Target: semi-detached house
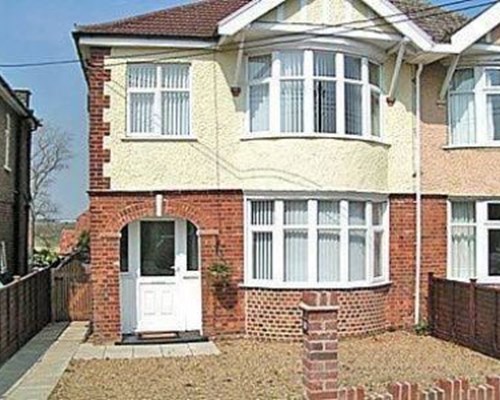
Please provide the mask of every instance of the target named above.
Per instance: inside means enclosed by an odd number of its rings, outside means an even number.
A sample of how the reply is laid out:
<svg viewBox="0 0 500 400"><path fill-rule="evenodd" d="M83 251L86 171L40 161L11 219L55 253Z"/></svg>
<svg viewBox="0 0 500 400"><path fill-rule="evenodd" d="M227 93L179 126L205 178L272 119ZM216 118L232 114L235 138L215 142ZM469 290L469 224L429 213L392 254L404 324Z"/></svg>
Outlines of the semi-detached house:
<svg viewBox="0 0 500 400"><path fill-rule="evenodd" d="M246 334L258 338L297 339L302 333L298 304L305 289L336 290L340 305L339 329L342 335L364 334L390 328L406 328L425 318L428 272L454 279L478 278L479 283L500 283L500 53L500 2L472 19L417 0L207 0L108 23L77 27L74 36L89 89L91 260L93 288L93 324L96 340L113 341L140 333L197 331L204 335ZM470 9L472 3L464 1L454 8ZM222 272L230 274L221 284Z"/></svg>

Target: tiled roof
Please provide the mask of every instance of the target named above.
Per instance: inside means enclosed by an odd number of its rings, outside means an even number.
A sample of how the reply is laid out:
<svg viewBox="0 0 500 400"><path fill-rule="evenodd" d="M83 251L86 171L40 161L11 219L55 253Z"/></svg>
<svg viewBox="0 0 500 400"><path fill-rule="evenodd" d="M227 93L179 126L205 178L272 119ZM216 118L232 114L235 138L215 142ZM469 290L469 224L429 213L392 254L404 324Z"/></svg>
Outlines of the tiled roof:
<svg viewBox="0 0 500 400"><path fill-rule="evenodd" d="M77 26L77 32L98 35L114 35L164 37L179 37L209 39L217 36L217 26L220 21L251 1L252 0L202 0L198 2L175 7L106 23L81 26ZM447 12L443 14L443 9L437 8L424 0L389 0L393 4L410 18L437 42L449 40L450 35L459 29L468 22L467 18L460 14ZM392 19L400 22L401 17Z"/></svg>

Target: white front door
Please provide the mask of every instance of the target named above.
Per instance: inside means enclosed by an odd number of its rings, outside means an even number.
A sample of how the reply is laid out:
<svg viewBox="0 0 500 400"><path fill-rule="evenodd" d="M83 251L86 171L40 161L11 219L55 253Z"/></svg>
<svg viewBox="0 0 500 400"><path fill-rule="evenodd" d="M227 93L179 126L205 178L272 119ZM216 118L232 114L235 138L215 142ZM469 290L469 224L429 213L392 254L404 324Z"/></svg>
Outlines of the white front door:
<svg viewBox="0 0 500 400"><path fill-rule="evenodd" d="M144 332L160 332L194 330L201 330L201 288L198 264L198 248L196 230L193 238L193 226L184 220L171 219L169 220L150 220L131 223L128 227L128 271L121 277L122 329L123 333ZM129 309L134 305L135 316Z"/></svg>

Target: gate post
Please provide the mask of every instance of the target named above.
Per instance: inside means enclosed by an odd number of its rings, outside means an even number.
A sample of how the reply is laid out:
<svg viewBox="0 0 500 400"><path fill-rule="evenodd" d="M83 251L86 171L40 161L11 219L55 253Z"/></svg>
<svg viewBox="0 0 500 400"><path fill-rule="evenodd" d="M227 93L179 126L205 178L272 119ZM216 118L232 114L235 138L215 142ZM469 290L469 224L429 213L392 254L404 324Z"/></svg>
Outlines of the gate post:
<svg viewBox="0 0 500 400"><path fill-rule="evenodd" d="M338 343L337 326L338 307L335 293L324 291L305 291L300 306L303 313L303 342L304 347L302 360L303 372L304 398L308 400L323 399L337 399L337 386L338 374L337 347Z"/></svg>

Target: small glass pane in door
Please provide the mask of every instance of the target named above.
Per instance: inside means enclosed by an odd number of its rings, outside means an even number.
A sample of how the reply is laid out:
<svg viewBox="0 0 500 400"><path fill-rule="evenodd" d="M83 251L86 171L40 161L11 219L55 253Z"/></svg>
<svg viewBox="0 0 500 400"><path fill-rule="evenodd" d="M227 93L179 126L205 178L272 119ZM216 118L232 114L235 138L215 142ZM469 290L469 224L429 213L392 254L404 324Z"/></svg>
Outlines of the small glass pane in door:
<svg viewBox="0 0 500 400"><path fill-rule="evenodd" d="M500 276L500 230L496 229L491 229L493 230L489 230L489 276Z"/></svg>
<svg viewBox="0 0 500 400"><path fill-rule="evenodd" d="M175 223L172 221L164 221L160 222L141 222L141 276L175 276Z"/></svg>

